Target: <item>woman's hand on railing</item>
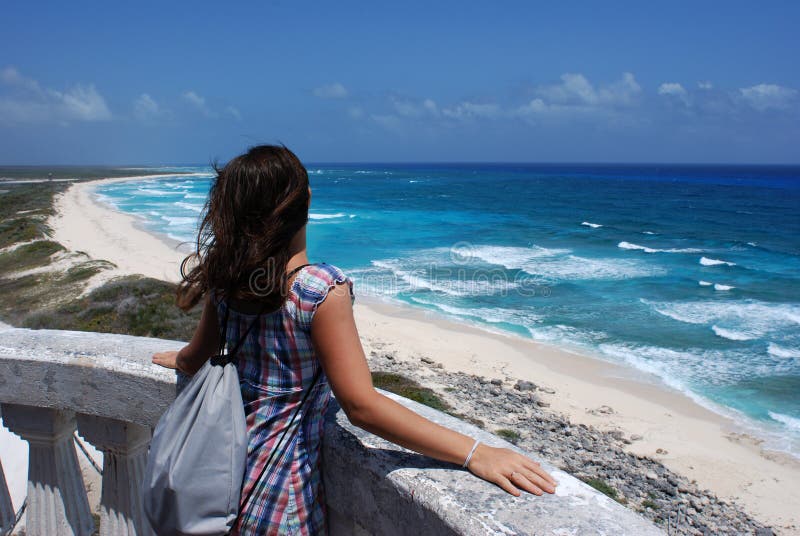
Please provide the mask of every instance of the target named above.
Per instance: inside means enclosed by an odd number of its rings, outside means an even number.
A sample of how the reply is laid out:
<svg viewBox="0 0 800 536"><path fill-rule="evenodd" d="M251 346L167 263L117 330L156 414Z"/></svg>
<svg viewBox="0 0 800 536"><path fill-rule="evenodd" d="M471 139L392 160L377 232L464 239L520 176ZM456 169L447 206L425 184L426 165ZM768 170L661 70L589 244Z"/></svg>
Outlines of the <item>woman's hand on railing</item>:
<svg viewBox="0 0 800 536"><path fill-rule="evenodd" d="M514 496L521 496L520 488L538 496L544 493L554 493L557 482L538 463L527 457L509 449L493 447L480 443L474 453L468 465L468 469L477 476L495 484Z"/></svg>
<svg viewBox="0 0 800 536"><path fill-rule="evenodd" d="M152 362L157 365L167 368L172 369L177 369L178 367L177 363L178 351L166 351L164 352L160 352L153 354L152 358Z"/></svg>

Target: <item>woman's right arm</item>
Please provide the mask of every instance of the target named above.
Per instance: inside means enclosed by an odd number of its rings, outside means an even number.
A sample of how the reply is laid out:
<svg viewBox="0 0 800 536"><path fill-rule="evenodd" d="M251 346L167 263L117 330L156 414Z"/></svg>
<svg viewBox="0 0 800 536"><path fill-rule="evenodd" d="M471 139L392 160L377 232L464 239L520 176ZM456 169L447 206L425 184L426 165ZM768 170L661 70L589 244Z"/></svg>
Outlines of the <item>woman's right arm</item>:
<svg viewBox="0 0 800 536"><path fill-rule="evenodd" d="M375 390L354 320L351 300L345 284L334 288L318 308L313 318L311 331L314 347L338 402L352 423L399 445L431 457L460 465L464 462L474 443L474 439L428 420ZM518 496L521 488L537 495L554 492L556 481L533 460L509 449L492 447L481 443L473 454L468 467L475 475L494 483L513 495Z"/></svg>

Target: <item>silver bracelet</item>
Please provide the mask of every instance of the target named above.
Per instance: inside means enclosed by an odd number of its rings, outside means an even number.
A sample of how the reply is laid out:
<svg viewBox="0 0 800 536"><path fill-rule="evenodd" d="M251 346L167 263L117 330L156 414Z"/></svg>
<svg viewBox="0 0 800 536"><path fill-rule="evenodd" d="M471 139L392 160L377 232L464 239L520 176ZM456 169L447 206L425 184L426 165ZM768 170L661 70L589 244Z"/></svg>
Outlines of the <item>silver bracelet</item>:
<svg viewBox="0 0 800 536"><path fill-rule="evenodd" d="M468 465L479 443L479 440L475 440L475 442L468 454L465 461L462 466L462 468L468 468Z"/></svg>

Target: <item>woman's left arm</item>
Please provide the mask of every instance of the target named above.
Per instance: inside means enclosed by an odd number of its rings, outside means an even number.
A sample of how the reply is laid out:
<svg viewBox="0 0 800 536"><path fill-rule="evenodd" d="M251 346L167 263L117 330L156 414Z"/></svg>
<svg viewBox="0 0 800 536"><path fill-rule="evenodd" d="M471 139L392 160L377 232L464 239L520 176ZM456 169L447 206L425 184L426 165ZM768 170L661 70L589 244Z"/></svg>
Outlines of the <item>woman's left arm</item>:
<svg viewBox="0 0 800 536"><path fill-rule="evenodd" d="M205 300L201 317L190 343L178 351L158 352L152 356L152 362L165 367L179 370L190 375L195 374L210 357L217 351L219 343L219 328L216 309L211 297L211 293L208 293Z"/></svg>

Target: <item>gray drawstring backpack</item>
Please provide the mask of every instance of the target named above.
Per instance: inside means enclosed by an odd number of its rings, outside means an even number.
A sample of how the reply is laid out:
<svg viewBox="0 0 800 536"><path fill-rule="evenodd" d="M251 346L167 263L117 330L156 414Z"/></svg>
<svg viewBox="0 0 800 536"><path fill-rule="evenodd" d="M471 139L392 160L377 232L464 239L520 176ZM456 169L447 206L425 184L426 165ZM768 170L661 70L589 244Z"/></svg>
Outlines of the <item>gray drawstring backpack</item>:
<svg viewBox="0 0 800 536"><path fill-rule="evenodd" d="M247 455L247 431L238 373L233 358L260 317L256 318L231 352L223 354L228 320L226 311L225 330L222 335L218 354L207 361L180 392L156 425L151 443L143 481L143 510L155 533L161 535L223 535L229 532L237 518Z"/></svg>
<svg viewBox="0 0 800 536"><path fill-rule="evenodd" d="M156 535L195 536L214 536L227 534L233 527L242 508L248 504L257 486L253 486L243 502L239 500L247 461L247 430L238 372L233 360L249 334L258 323L263 313L262 309L229 354L224 353L227 332L228 312L227 307L217 355L208 360L179 393L156 425L151 443L143 480L142 496L144 513ZM258 477L259 483L275 456L286 446L283 441L323 372L320 366L310 385ZM291 275L307 265L303 265L292 271Z"/></svg>

